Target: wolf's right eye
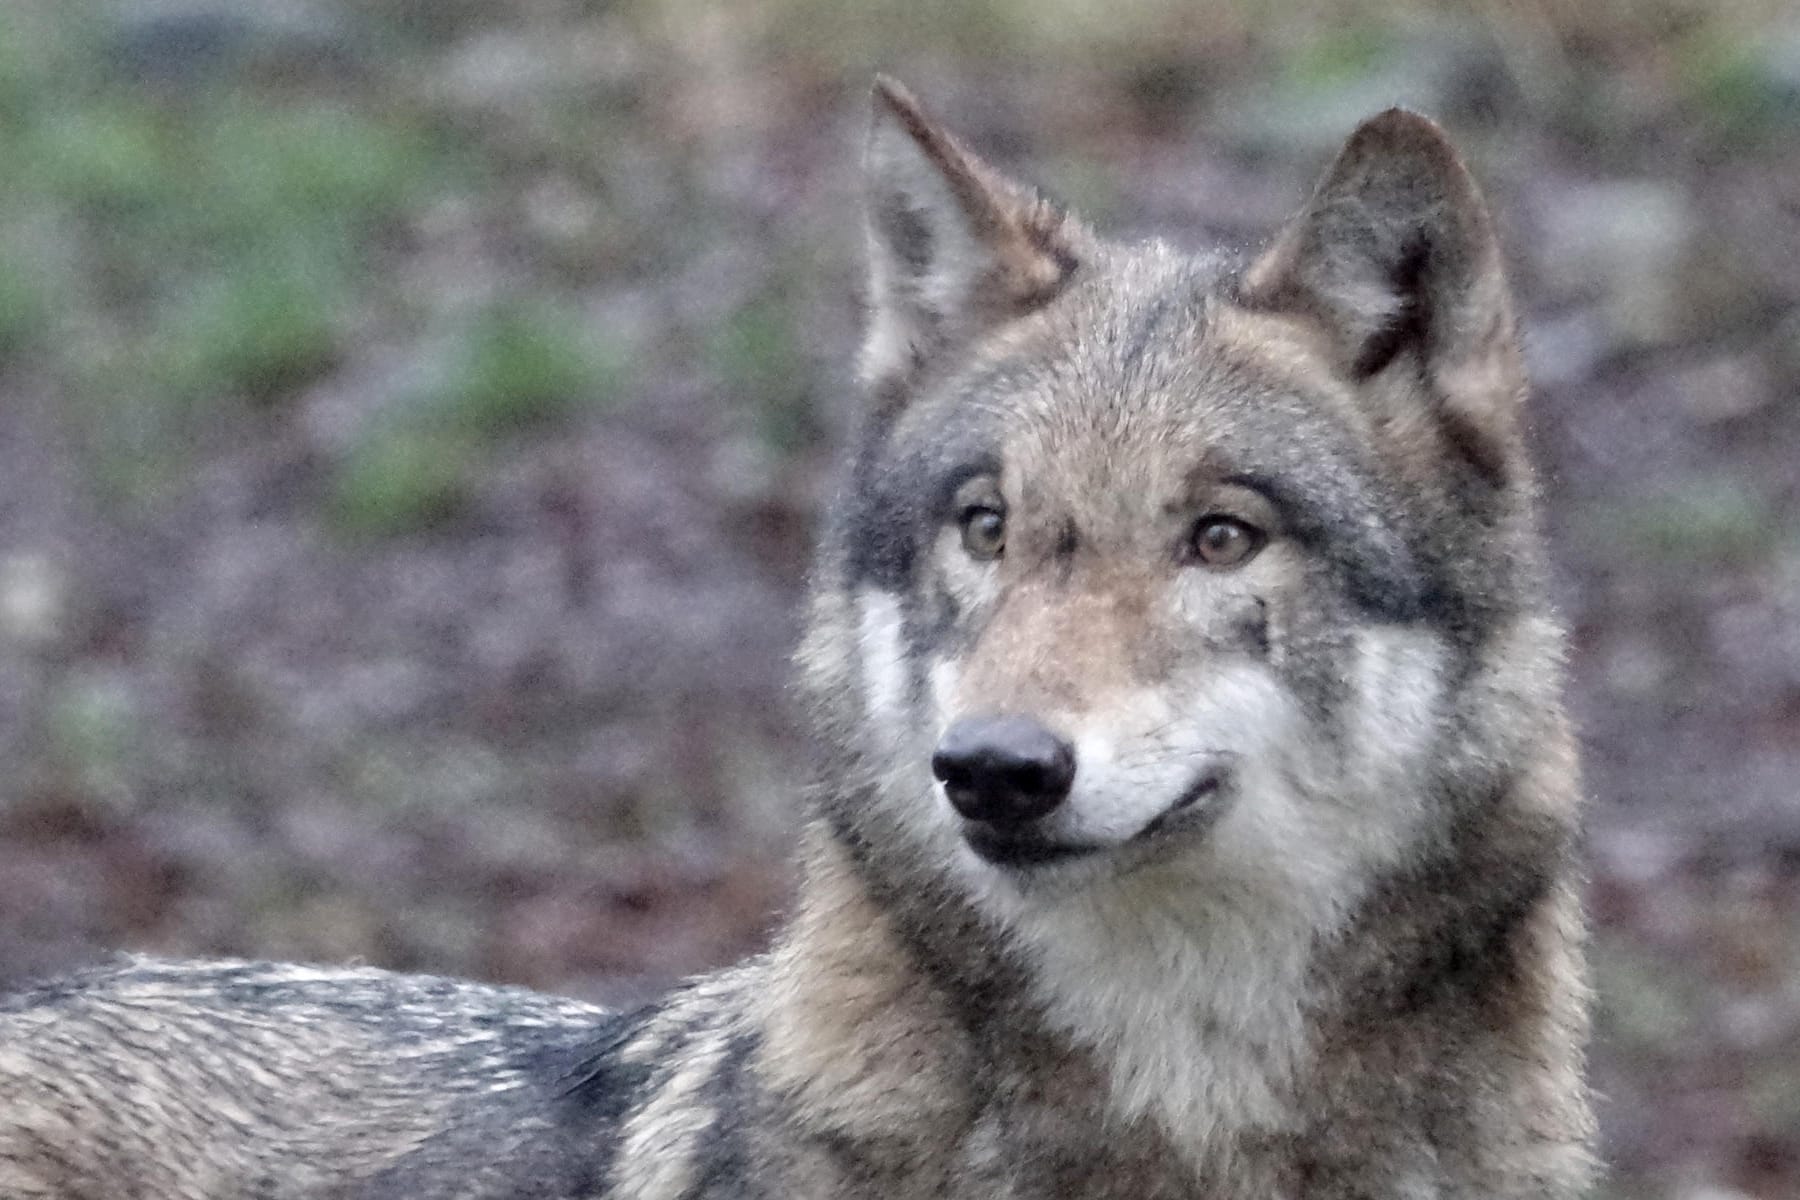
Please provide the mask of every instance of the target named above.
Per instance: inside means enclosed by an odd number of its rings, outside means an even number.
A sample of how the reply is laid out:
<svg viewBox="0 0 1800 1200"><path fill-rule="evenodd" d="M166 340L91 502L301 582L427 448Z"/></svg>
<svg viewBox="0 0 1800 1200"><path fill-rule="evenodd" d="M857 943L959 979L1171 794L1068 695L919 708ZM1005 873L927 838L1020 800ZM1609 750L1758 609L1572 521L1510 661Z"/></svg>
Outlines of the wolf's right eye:
<svg viewBox="0 0 1800 1200"><path fill-rule="evenodd" d="M1262 531L1236 518L1213 514L1202 519L1196 528L1190 542L1193 558L1204 565L1216 568L1232 568L1244 564L1260 550L1267 539Z"/></svg>
<svg viewBox="0 0 1800 1200"><path fill-rule="evenodd" d="M1003 551L1005 540L1005 514L1000 510L982 505L975 505L964 509L960 515L961 538L964 549L975 559L991 560L999 557Z"/></svg>

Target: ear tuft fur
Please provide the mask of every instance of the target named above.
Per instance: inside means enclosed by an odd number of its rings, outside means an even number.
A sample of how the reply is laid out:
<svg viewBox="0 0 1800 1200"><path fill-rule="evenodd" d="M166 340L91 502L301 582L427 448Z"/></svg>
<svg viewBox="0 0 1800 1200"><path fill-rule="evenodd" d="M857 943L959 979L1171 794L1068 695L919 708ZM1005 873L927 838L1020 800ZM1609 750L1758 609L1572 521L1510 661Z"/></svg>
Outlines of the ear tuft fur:
<svg viewBox="0 0 1800 1200"><path fill-rule="evenodd" d="M1366 121L1355 130L1302 211L1243 276L1241 298L1250 307L1290 313L1317 324L1340 355L1341 369L1355 381L1370 380L1402 360L1422 371L1456 447L1486 476L1500 477L1518 442L1516 408L1524 390L1511 304L1492 224L1476 185L1442 130L1427 117L1393 108Z"/></svg>
<svg viewBox="0 0 1800 1200"><path fill-rule="evenodd" d="M1071 218L1030 189L1004 178L933 121L905 88L888 77L878 77L873 88L874 111L866 159L870 310L862 360L863 376L872 383L890 385L910 377L922 362L1046 304L1059 291L1078 262L1079 233Z"/></svg>

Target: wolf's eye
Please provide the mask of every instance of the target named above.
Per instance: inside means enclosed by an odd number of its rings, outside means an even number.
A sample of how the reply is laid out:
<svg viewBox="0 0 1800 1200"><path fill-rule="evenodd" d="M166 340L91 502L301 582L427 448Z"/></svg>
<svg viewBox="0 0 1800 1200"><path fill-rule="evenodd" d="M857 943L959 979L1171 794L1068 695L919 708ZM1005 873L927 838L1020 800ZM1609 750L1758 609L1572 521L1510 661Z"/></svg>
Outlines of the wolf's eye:
<svg viewBox="0 0 1800 1200"><path fill-rule="evenodd" d="M1217 568L1229 568L1243 565L1260 550L1266 541L1266 535L1260 530L1236 518L1211 514L1199 521L1190 542L1192 553L1201 564Z"/></svg>
<svg viewBox="0 0 1800 1200"><path fill-rule="evenodd" d="M1004 549L1005 539L1005 514L998 509L981 505L974 505L964 509L960 517L961 538L964 549L975 559L988 560L998 558Z"/></svg>

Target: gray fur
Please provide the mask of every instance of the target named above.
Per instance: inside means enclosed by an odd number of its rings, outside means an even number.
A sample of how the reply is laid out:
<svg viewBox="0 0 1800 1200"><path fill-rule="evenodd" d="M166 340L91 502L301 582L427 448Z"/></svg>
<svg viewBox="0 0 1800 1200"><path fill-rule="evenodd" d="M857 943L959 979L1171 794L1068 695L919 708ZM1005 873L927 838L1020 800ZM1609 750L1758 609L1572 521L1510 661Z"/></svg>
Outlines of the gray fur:
<svg viewBox="0 0 1800 1200"><path fill-rule="evenodd" d="M94 1199L608 1197L635 1200L1078 1196L1102 1200L1578 1197L1594 1172L1582 1062L1586 1001L1573 849L1577 782L1518 414L1523 388L1506 289L1479 194L1434 125L1397 111L1364 124L1297 220L1252 264L1107 242L979 161L893 84L880 84L870 154L871 321L863 358L871 409L820 550L800 671L821 746L795 910L771 952L624 1015L526 993L353 969L128 961L0 1001L0 1195ZM926 767L944 724L967 712L1032 713L1080 748L1073 796L1044 826L1085 849L1063 865L1002 869L973 854ZM1221 512L1263 536L1253 556L1226 568L1195 559L1189 532ZM1004 553L977 559L958 546L958 510L974 497L1006 514Z"/></svg>

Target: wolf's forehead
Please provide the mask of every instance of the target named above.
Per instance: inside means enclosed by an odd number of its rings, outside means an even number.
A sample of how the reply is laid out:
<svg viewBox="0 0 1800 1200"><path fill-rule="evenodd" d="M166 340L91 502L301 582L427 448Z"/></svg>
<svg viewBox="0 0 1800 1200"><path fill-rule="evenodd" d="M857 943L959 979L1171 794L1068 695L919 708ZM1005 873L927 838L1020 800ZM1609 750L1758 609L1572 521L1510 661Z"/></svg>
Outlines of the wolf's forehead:
<svg viewBox="0 0 1800 1200"><path fill-rule="evenodd" d="M1066 385L1064 401L1084 404L1097 419L1127 411L1154 411L1193 391L1203 380L1211 349L1207 335L1223 293L1229 290L1234 273L1223 259L1179 255L1158 243L1109 255L1044 314L1051 344L1061 351L1049 357L1051 382Z"/></svg>
<svg viewBox="0 0 1800 1200"><path fill-rule="evenodd" d="M1185 474L1204 462L1228 471L1269 441L1298 436L1310 442L1341 424L1341 414L1257 343L1241 335L1245 316L1230 300L1233 276L1227 263L1177 256L1154 247L1099 270L1044 313L1025 338L1000 348L966 378L960 401L997 417L1001 455L1029 473L1122 475L1133 484L1156 488L1168 473Z"/></svg>

